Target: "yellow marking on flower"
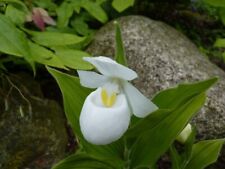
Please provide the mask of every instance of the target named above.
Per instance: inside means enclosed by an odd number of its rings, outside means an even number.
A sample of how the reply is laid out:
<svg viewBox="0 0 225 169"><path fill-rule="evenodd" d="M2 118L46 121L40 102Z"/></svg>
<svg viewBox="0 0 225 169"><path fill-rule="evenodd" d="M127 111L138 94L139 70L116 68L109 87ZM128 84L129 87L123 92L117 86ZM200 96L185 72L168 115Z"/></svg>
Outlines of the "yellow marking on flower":
<svg viewBox="0 0 225 169"><path fill-rule="evenodd" d="M101 97L103 105L107 106L108 99L108 95L106 89L103 88L101 92Z"/></svg>
<svg viewBox="0 0 225 169"><path fill-rule="evenodd" d="M111 107L115 104L116 100L116 94L114 91L109 97L107 91L107 90L103 88L101 92L101 97L103 105L107 107Z"/></svg>

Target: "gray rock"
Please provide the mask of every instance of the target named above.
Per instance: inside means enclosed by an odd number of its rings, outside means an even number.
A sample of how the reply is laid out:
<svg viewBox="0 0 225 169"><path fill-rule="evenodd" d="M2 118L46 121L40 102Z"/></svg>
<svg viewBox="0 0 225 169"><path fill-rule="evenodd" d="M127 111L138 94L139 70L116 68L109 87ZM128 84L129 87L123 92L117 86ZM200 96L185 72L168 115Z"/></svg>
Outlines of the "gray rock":
<svg viewBox="0 0 225 169"><path fill-rule="evenodd" d="M55 163L64 157L67 144L67 133L65 127L65 118L60 106L55 101L49 100L43 98L38 84L30 77L18 75L20 76L9 76L11 77L2 76L1 82L0 95L0 161L0 169L50 169L53 163Z"/></svg>
<svg viewBox="0 0 225 169"><path fill-rule="evenodd" d="M180 83L197 81L206 79L217 75L221 80L209 91L207 101L204 107L199 114L195 117L193 121L197 126L199 138L203 139L210 138L216 138L225 137L225 72L209 61L196 47L187 37L173 28L161 22L154 21L141 16L126 16L128 17L123 17L118 20L121 26L123 39L129 66L138 73L139 78L133 82L146 96L151 97L160 90L175 86ZM112 21L98 31L94 40L88 48L87 51L97 56L101 55L108 56L114 56L114 27Z"/></svg>

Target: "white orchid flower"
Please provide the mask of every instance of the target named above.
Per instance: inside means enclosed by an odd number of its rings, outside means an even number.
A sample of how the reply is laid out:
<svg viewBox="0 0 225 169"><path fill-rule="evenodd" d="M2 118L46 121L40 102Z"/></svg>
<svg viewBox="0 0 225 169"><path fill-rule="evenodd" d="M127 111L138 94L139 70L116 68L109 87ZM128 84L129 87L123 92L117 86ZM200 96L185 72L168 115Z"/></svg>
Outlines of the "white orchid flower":
<svg viewBox="0 0 225 169"><path fill-rule="evenodd" d="M130 122L130 118L132 113L136 116L142 118L146 116L150 113L158 109L154 104L137 90L133 85L128 82L138 77L137 76L136 72L124 66L119 64L113 60L106 57L100 56L98 57L84 57L84 60L92 64L101 74L91 71L78 71L79 76L81 85L85 87L92 88L97 88L97 90L93 91L86 99L83 106L80 117L80 125L82 133L85 139L89 142L93 144L100 145L105 145L117 140L125 133L128 128Z"/></svg>

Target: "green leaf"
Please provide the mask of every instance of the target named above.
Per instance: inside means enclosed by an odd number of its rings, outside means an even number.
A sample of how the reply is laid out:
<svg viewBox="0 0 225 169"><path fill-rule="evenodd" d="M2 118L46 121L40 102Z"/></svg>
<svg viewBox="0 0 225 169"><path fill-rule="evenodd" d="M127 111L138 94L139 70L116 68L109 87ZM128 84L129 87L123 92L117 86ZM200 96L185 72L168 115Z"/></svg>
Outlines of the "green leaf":
<svg viewBox="0 0 225 169"><path fill-rule="evenodd" d="M15 7L19 9L21 9L26 12L28 13L29 11L25 4L21 1L19 0L0 0L0 3L6 3L11 4Z"/></svg>
<svg viewBox="0 0 225 169"><path fill-rule="evenodd" d="M74 1L75 0L70 0L70 2L73 8L76 12L76 13L80 13L81 3L82 0L78 0Z"/></svg>
<svg viewBox="0 0 225 169"><path fill-rule="evenodd" d="M187 165L190 160L192 151L192 147L194 143L195 139L196 131L192 126L192 132L191 134L186 141L182 148L182 152L181 149L179 149L180 155L176 149L175 144L172 144L170 148L170 155L172 162L172 169L184 169L186 165Z"/></svg>
<svg viewBox="0 0 225 169"><path fill-rule="evenodd" d="M55 32L41 32L29 31L25 30L31 35L32 35L32 40L41 45L49 47L62 46L70 45L79 43L85 40L85 37L81 37L74 34L65 33Z"/></svg>
<svg viewBox="0 0 225 169"><path fill-rule="evenodd" d="M86 36L87 35L92 31L90 30L87 23L85 22L84 17L81 17L79 16L75 18L71 23L71 24L75 29L78 34Z"/></svg>
<svg viewBox="0 0 225 169"><path fill-rule="evenodd" d="M57 12L58 19L57 20L57 25L59 28L64 27L66 27L68 25L70 17L72 16L73 12L73 6L69 3L65 1L57 8L56 12Z"/></svg>
<svg viewBox="0 0 225 169"><path fill-rule="evenodd" d="M187 163L190 161L192 150L193 145L195 141L196 131L196 130L192 125L192 132L190 136L188 138L184 145L184 150L182 154L181 153L182 163L180 167L182 169L184 169Z"/></svg>
<svg viewBox="0 0 225 169"><path fill-rule="evenodd" d="M3 42L1 43L0 44L0 51L4 53L9 54L20 57L27 56L29 55L28 50L29 52L29 47L24 33L16 28L16 27L8 18L3 15L0 14L0 42Z"/></svg>
<svg viewBox="0 0 225 169"><path fill-rule="evenodd" d="M80 86L79 78L63 73L51 68L47 67L48 70L50 74L54 77L58 84L61 90L63 97L64 107L67 119L68 119L69 123L73 129L74 132L80 141L84 149L87 153L96 157L97 158L105 159L107 158L114 159L114 162L120 164L122 160L123 156L124 144L122 139L109 145L101 146L97 146L90 144L84 140L80 130L79 121L80 112L85 99L90 92L91 91L86 88Z"/></svg>
<svg viewBox="0 0 225 169"><path fill-rule="evenodd" d="M223 0L203 0L203 2L204 2L215 7L225 7L225 1Z"/></svg>
<svg viewBox="0 0 225 169"><path fill-rule="evenodd" d="M55 67L59 68L66 69L66 68L63 63L58 56L57 56L51 51L43 47L31 42L29 42L30 51L32 56L33 60L44 65L52 66Z"/></svg>
<svg viewBox="0 0 225 169"><path fill-rule="evenodd" d="M123 65L127 66L127 62L125 53L123 43L121 32L120 27L117 21L114 22L116 31L115 32L116 36L115 37L116 45L116 49L115 60L119 63Z"/></svg>
<svg viewBox="0 0 225 169"><path fill-rule="evenodd" d="M210 88L218 79L219 78L215 77L210 79L196 83L190 84L181 84L177 86L179 87L173 88L159 92L153 99L153 101L159 108L166 109L170 109L175 108L187 100L195 95L203 92Z"/></svg>
<svg viewBox="0 0 225 169"><path fill-rule="evenodd" d="M117 167L113 165L112 166L112 162L110 163L106 161L107 160L102 161L96 158L86 154L82 153L83 154L76 154L72 155L61 161L52 168L53 169L114 169Z"/></svg>
<svg viewBox="0 0 225 169"><path fill-rule="evenodd" d="M93 68L93 66L87 62L83 60L83 57L89 56L91 55L87 53L82 51L71 49L56 49L56 54L62 61L66 66L73 69L88 70Z"/></svg>
<svg viewBox="0 0 225 169"><path fill-rule="evenodd" d="M203 169L210 164L215 163L219 155L219 153L225 140L223 139L219 139L217 140L210 140L202 141L198 143L194 144L193 148L192 149L192 153L191 158L185 169Z"/></svg>
<svg viewBox="0 0 225 169"><path fill-rule="evenodd" d="M28 42L26 38L24 33L18 29L16 27L8 18L1 14L0 15L0 42L3 42L1 43L0 44L0 51L4 53L20 57L23 57L29 62L33 69L34 72L35 70L34 63L31 56L29 47Z"/></svg>
<svg viewBox="0 0 225 169"><path fill-rule="evenodd" d="M55 3L51 0L36 0L32 2L36 5L34 6L36 6L46 9L48 9L48 11L55 11L57 8L57 4Z"/></svg>
<svg viewBox="0 0 225 169"><path fill-rule="evenodd" d="M154 112L148 116L142 119L140 119L132 126L129 129L126 133L126 136L129 138L135 138L147 130L151 129L158 125L161 121L169 115L171 111L168 109L158 109L158 110Z"/></svg>
<svg viewBox="0 0 225 169"><path fill-rule="evenodd" d="M134 2L134 0L121 0L123 1L119 0L113 0L112 5L118 12L121 12L128 8L128 7L133 6Z"/></svg>
<svg viewBox="0 0 225 169"><path fill-rule="evenodd" d="M107 15L100 5L99 5L96 3L90 0L82 0L81 6L86 10L94 17L98 20L103 23L107 22L108 19Z"/></svg>
<svg viewBox="0 0 225 169"><path fill-rule="evenodd" d="M187 124L191 117L196 114L203 105L205 101L205 93L200 94L195 96L190 99L180 107L174 110L168 111L167 116L163 115L161 121L152 128L146 128L144 132L142 132L133 146L131 152L131 166L135 168L139 166L153 166L159 158L170 146L179 134ZM146 119L149 119L149 123L153 122L150 117L159 115L157 113L154 113L149 115ZM161 117L156 117L159 118Z"/></svg>
<svg viewBox="0 0 225 169"><path fill-rule="evenodd" d="M172 169L182 169L180 167L181 159L178 152L177 151L174 145L173 144L171 145L169 150L172 164Z"/></svg>
<svg viewBox="0 0 225 169"><path fill-rule="evenodd" d="M214 45L216 47L225 47L225 38L219 38L217 39L216 40L216 41Z"/></svg>
<svg viewBox="0 0 225 169"><path fill-rule="evenodd" d="M203 92L204 92L212 86L218 79L216 77L207 80L196 83L190 84L181 84L174 88L167 89L158 93L153 99L152 101L159 106L160 109L155 112L154 112L147 117L143 119L136 119L135 123L134 123L128 131L127 134L128 137L135 137L147 129L150 129L157 125L161 120L167 117L171 110L172 108L172 110L178 107L184 103L185 103L193 97Z"/></svg>
<svg viewBox="0 0 225 169"><path fill-rule="evenodd" d="M73 129L77 136L81 138L82 136L79 125L79 118L81 110L83 104L85 99L90 92L90 90L87 90L87 89L80 86L79 78L74 76L69 75L56 70L49 67L47 67L47 69L52 76L54 77L58 84L61 90L63 97L64 107L66 115L67 118L69 123Z"/></svg>
<svg viewBox="0 0 225 169"><path fill-rule="evenodd" d="M12 5L8 5L6 9L5 16L6 16L10 19L11 19L12 22L18 25L21 25L25 22L26 14L24 11L19 10L13 6Z"/></svg>

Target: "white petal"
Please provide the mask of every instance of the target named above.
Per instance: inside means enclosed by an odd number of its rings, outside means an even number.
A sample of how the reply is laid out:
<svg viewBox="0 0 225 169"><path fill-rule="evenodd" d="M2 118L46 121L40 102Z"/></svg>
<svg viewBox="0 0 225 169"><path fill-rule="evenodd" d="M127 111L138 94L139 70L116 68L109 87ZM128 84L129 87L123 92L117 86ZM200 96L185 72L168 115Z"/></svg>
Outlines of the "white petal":
<svg viewBox="0 0 225 169"><path fill-rule="evenodd" d="M137 78L137 76L136 72L131 69L128 68L120 64L119 64L113 60L109 58L102 56L98 56L100 57L84 57L83 59L88 62L95 66L98 71L104 75L112 77L115 77L120 78L126 80L132 80L136 78Z"/></svg>
<svg viewBox="0 0 225 169"><path fill-rule="evenodd" d="M146 116L152 112L158 109L158 107L147 98L131 84L129 82L123 81L123 89L125 93L129 103L130 108L131 106L132 112L133 114L138 117L142 118Z"/></svg>
<svg viewBox="0 0 225 169"><path fill-rule="evenodd" d="M77 71L79 76L81 85L88 88L97 88L104 85L108 80L108 78L95 72L89 71Z"/></svg>
<svg viewBox="0 0 225 169"><path fill-rule="evenodd" d="M101 98L100 94L101 90L101 88L100 88L90 94L86 99L83 106L80 117L80 125L82 133L85 139L89 142L93 144L100 145L104 145L109 144L117 140L125 133L128 128L130 120L130 110L126 100L125 94L121 94L117 96L117 100L115 104L110 108L104 107L101 102L100 100Z"/></svg>

